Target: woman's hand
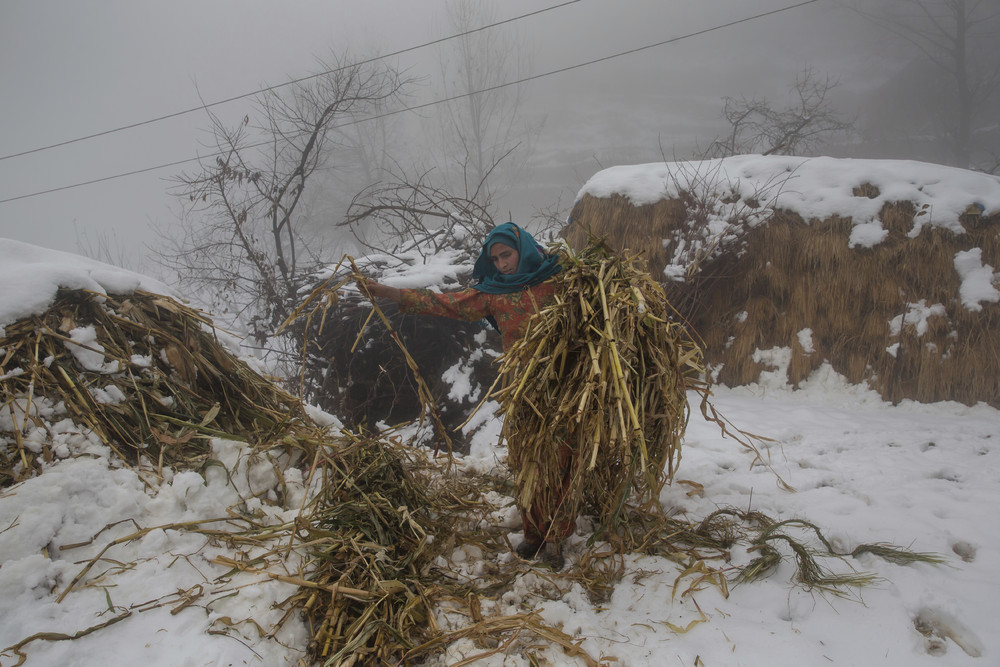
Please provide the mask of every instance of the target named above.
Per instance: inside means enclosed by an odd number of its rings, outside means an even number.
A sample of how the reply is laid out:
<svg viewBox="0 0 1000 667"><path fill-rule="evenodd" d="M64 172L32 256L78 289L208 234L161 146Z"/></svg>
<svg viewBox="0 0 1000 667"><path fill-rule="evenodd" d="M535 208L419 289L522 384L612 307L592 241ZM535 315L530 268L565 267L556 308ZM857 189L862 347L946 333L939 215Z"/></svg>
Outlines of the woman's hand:
<svg viewBox="0 0 1000 667"><path fill-rule="evenodd" d="M357 277L356 283L360 291L367 296L379 298L387 298L397 303L399 302L401 297L400 290L394 287L383 285L365 277Z"/></svg>

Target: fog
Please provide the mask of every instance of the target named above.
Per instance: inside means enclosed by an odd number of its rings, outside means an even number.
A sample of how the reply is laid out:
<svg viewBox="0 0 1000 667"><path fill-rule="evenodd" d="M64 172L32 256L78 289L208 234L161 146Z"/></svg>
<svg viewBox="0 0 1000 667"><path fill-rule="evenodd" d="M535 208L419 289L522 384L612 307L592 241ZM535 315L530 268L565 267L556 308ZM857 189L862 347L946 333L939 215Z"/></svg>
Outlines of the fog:
<svg viewBox="0 0 1000 667"><path fill-rule="evenodd" d="M97 2L5 0L0 7L0 157L34 151L0 161L0 235L57 249L94 254L152 272L145 246L158 244L153 228L170 229L180 215L180 203L168 194L172 176L196 167L191 158L212 153L206 113L188 113L155 122L145 122L321 71L319 60L332 53L358 59L390 53L452 35L446 3L441 0L306 1L178 0L167 3L103 0ZM583 182L603 166L691 157L727 129L721 114L724 97L763 98L781 104L795 79L804 69L839 80L831 99L840 114L862 118L879 108L877 95L912 59L903 44L843 4L829 0L801 4L771 0L707 0L698 3L656 0L582 0L493 29L504 32L524 66L520 78L538 77L521 85L520 123L536 132L525 167L496 206L503 216L527 222L540 207L566 211ZM411 100L423 102L441 98L442 55L448 42L390 58L391 63L415 80ZM420 128L437 112L430 107L400 117L400 160L431 152ZM519 0L488 4L496 21L559 4ZM870 157L914 157L894 148L894 154L870 155L871 144L830 146L830 154ZM255 112L250 98L211 107L232 122ZM45 150L39 148L137 123L141 126ZM664 41L668 44L611 57ZM919 155L923 159L946 159L940 155Z"/></svg>

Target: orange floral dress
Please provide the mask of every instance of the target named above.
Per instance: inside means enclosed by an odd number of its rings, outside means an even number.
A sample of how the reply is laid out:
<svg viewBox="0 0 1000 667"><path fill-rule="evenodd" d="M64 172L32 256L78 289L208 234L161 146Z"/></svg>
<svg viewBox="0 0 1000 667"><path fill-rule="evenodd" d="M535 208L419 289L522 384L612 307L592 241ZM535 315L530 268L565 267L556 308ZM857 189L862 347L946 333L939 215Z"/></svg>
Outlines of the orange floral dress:
<svg viewBox="0 0 1000 667"><path fill-rule="evenodd" d="M503 294L489 294L470 288L448 293L437 293L427 289L401 289L400 311L409 313L441 316L466 321L473 321L492 316L496 321L501 334L503 348L506 350L523 335L528 319L553 299L556 288L552 282L548 281L514 292ZM547 541L560 542L574 532L575 517L568 515L562 506L569 479L569 471L573 452L567 437L556 437L553 445L559 448L559 457L565 475L562 487L539 490L531 507L520 507L526 542L540 544ZM524 462L511 460L510 464L515 468L520 467Z"/></svg>

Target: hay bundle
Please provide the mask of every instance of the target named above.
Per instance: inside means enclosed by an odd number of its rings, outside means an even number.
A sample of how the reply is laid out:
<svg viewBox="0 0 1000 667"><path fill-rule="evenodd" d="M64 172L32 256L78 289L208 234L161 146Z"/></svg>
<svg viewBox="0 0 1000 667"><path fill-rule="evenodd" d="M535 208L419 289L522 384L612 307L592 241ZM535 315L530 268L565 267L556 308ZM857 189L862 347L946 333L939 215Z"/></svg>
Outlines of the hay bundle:
<svg viewBox="0 0 1000 667"><path fill-rule="evenodd" d="M632 260L613 253L605 245L593 242L578 255L561 249L564 270L554 278L559 286L554 301L530 321L525 336L506 353L499 374L503 389L497 393L505 416L504 431L508 443L510 463L515 471L520 507L529 508L540 494L563 488L562 512L571 517L582 510L597 517L603 529L613 531L627 503L638 500L640 507L656 500L664 482L672 477L680 458L680 443L689 415L686 392L690 388L708 389L696 378L703 372L700 349L683 326L674 321L672 309L659 285L646 272L637 270ZM572 455L559 454L567 443Z"/></svg>
<svg viewBox="0 0 1000 667"><path fill-rule="evenodd" d="M300 610L310 629L308 651L315 664L386 664L398 662L400 655L434 634L432 603L423 588L430 584L426 566L438 552L430 548L433 537L448 532L449 526L438 525L429 515L437 504L428 494L428 480L419 472L429 467L418 450L375 438L351 438L346 433L324 450L311 472L319 492L304 510L294 533L307 552L304 568L308 582L291 601L292 607Z"/></svg>
<svg viewBox="0 0 1000 667"><path fill-rule="evenodd" d="M44 314L24 319L6 327L0 343L0 409L7 425L0 441L0 487L8 486L39 471L43 462L55 459L46 424L62 416L92 433L128 465L145 460L158 470L164 466L197 467L209 454L208 438L215 436L248 441L253 445L272 446L285 438L284 446L294 446L295 438L287 438L289 427L304 420L301 402L238 360L216 337L210 321L199 311L162 296L139 291L127 296L109 296L81 290L63 290Z"/></svg>

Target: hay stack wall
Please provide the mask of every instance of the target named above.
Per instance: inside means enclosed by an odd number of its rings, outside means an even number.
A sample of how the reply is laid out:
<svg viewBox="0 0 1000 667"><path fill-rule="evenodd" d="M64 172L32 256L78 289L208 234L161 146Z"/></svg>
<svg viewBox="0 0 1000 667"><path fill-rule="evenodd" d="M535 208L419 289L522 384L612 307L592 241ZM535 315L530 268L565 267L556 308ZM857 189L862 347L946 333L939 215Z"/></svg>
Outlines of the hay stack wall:
<svg viewBox="0 0 1000 667"><path fill-rule="evenodd" d="M946 400L1000 406L1000 285L1000 180L996 176L913 162L743 156L721 160L617 167L598 174L582 189L563 234L574 248L582 247L590 234L606 237L611 246L643 253L653 274L662 280L674 304L706 342L706 360L719 382L731 386L757 382L764 371L785 371L789 384L797 386L825 363L854 383L867 383L892 403L908 398L923 402Z"/></svg>

